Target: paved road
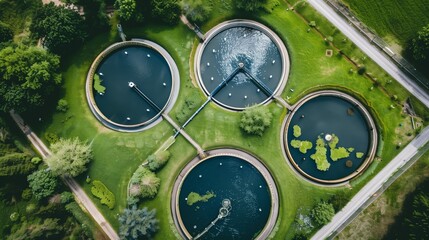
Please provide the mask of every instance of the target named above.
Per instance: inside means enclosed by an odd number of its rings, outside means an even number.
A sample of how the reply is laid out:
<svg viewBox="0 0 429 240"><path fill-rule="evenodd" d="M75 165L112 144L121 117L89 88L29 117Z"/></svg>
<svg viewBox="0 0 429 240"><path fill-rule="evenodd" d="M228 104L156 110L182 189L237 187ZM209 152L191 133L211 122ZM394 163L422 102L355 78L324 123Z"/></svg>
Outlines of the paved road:
<svg viewBox="0 0 429 240"><path fill-rule="evenodd" d="M324 16L344 34L372 59L379 65L388 73L409 91L424 104L429 108L429 95L423 90L410 78L399 69L397 65L386 56L375 46L370 43L368 39L361 35L356 29L351 26L325 2L321 0L307 0L312 6Z"/></svg>
<svg viewBox="0 0 429 240"><path fill-rule="evenodd" d="M115 231L100 212L95 205L91 200L86 194L80 186L73 178L69 177L62 177L64 182L72 191L77 200L80 204L84 206L89 213L94 219L109 239L116 240L120 238ZM16 113L13 110L9 113L18 126L28 138L35 149L39 152L41 156L45 159L51 155L50 151L47 147L30 128L29 126L25 124L23 119Z"/></svg>

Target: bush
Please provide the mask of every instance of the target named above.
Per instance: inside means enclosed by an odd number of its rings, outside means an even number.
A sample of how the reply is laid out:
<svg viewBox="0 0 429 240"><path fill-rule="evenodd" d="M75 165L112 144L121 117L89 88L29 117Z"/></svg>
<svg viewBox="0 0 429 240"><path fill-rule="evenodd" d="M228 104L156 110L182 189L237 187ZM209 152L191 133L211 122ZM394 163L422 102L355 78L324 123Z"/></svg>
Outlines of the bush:
<svg viewBox="0 0 429 240"><path fill-rule="evenodd" d="M257 135L262 136L263 132L271 125L272 115L272 114L267 107L263 106L256 106L258 107L254 107L248 108L242 112L241 116L240 125L239 125L242 130L249 134Z"/></svg>
<svg viewBox="0 0 429 240"><path fill-rule="evenodd" d="M52 144L60 140L59 139L59 138L57 134L50 132L46 132L44 135L45 139L47 140L49 144Z"/></svg>
<svg viewBox="0 0 429 240"><path fill-rule="evenodd" d="M366 67L364 66L360 66L362 67L359 67L357 72L359 75L363 75L366 71Z"/></svg>
<svg viewBox="0 0 429 240"><path fill-rule="evenodd" d="M315 207L311 210L311 216L314 223L319 226L322 226L330 222L330 221L335 214L335 212L334 208L332 204L322 201L318 203L317 203Z"/></svg>
<svg viewBox="0 0 429 240"><path fill-rule="evenodd" d="M34 157L31 159L31 163L35 164L33 165L37 165L43 160L39 157Z"/></svg>
<svg viewBox="0 0 429 240"><path fill-rule="evenodd" d="M31 214L35 212L37 208L37 205L34 203L29 203L26 207L26 213Z"/></svg>
<svg viewBox="0 0 429 240"><path fill-rule="evenodd" d="M158 170L166 164L170 157L170 152L167 150L163 151L162 151L156 154L150 155L147 160L148 162L148 166L151 171L156 171Z"/></svg>
<svg viewBox="0 0 429 240"><path fill-rule="evenodd" d="M198 92L195 92L185 97L185 104L182 104L182 107L181 107L179 112L176 114L176 118L178 121L178 122L182 124L186 122L188 119L202 102Z"/></svg>
<svg viewBox="0 0 429 240"><path fill-rule="evenodd" d="M14 212L10 215L10 219L12 222L16 222L19 218L19 216L20 216L18 212Z"/></svg>
<svg viewBox="0 0 429 240"><path fill-rule="evenodd" d="M33 194L32 193L31 189L27 188L25 189L24 189L21 195L22 199L27 201L31 199Z"/></svg>
<svg viewBox="0 0 429 240"><path fill-rule="evenodd" d="M98 198L99 198L101 203L109 207L109 209L113 209L115 205L115 197L113 193L100 181L99 180L95 180L92 182L93 186L91 188L91 193Z"/></svg>
<svg viewBox="0 0 429 240"><path fill-rule="evenodd" d="M154 198L156 195L160 186L160 179L153 172L148 169L144 167L140 166L133 175L130 181L131 182L129 191L131 197L152 198Z"/></svg>
<svg viewBox="0 0 429 240"><path fill-rule="evenodd" d="M65 99L60 99L58 102L56 109L59 111L64 112L66 112L68 109L69 108L68 103Z"/></svg>
<svg viewBox="0 0 429 240"><path fill-rule="evenodd" d="M60 200L62 204L66 204L72 202L74 199L74 197L72 193L68 191L64 191L60 196Z"/></svg>

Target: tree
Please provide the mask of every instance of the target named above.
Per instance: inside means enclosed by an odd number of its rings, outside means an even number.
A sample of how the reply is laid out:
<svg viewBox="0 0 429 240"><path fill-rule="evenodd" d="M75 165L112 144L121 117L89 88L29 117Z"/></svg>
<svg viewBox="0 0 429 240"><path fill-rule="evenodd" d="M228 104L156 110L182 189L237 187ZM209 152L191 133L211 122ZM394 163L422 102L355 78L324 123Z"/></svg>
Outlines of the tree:
<svg viewBox="0 0 429 240"><path fill-rule="evenodd" d="M83 18L75 11L70 9L65 8L62 6L55 6L51 1L51 3L43 5L35 15L32 21L30 28L31 32L38 38L42 38L43 45L47 47L51 51L58 54L64 54L66 53L83 42L86 37L85 27Z"/></svg>
<svg viewBox="0 0 429 240"><path fill-rule="evenodd" d="M153 0L151 1L152 9L152 13L153 17L154 17L165 23L172 25L177 23L178 22L181 11L181 9L178 0Z"/></svg>
<svg viewBox="0 0 429 240"><path fill-rule="evenodd" d="M425 26L417 33L417 35L411 42L411 51L414 59L418 61L424 61L429 59L429 24Z"/></svg>
<svg viewBox="0 0 429 240"><path fill-rule="evenodd" d="M58 102L56 109L59 111L64 112L66 112L68 109L69 108L67 100L63 99L60 99Z"/></svg>
<svg viewBox="0 0 429 240"><path fill-rule="evenodd" d="M328 223L330 223L329 222L335 214L335 212L334 208L332 204L322 201L318 203L317 203L315 207L311 210L311 215L313 220L317 225L322 226Z"/></svg>
<svg viewBox="0 0 429 240"><path fill-rule="evenodd" d="M5 112L14 109L19 112L22 112L35 107L39 107L44 105L47 99L52 98L52 94L58 87L61 82L61 76L59 66L60 64L59 57L51 54L42 49L34 47L18 46L10 46L0 50L0 103L1 101L0 110Z"/></svg>
<svg viewBox="0 0 429 240"><path fill-rule="evenodd" d="M31 156L25 153L9 153L4 156L0 157L0 177L3 176L25 175L33 171L36 167L36 165L32 164L31 161Z"/></svg>
<svg viewBox="0 0 429 240"><path fill-rule="evenodd" d="M41 200L42 199L50 196L53 194L57 187L57 179L52 175L51 171L47 171L46 169L43 169L36 171L31 174L27 177L28 183L29 181L29 186L37 200Z"/></svg>
<svg viewBox="0 0 429 240"><path fill-rule="evenodd" d="M187 18L193 22L200 23L198 24L202 23L207 20L210 16L212 9L212 5L202 0L188 0L182 2L182 7L183 11Z"/></svg>
<svg viewBox="0 0 429 240"><path fill-rule="evenodd" d="M239 125L241 129L245 131L246 133L251 134L262 136L263 132L271 125L272 115L268 108L263 106L256 106L258 107L253 107L245 109L242 113L241 116L240 125Z"/></svg>
<svg viewBox="0 0 429 240"><path fill-rule="evenodd" d="M148 169L144 167L139 167L133 175L130 181L130 196L132 197L151 198L155 197L158 191L160 184L160 179L153 172Z"/></svg>
<svg viewBox="0 0 429 240"><path fill-rule="evenodd" d="M67 175L75 177L85 171L86 171L86 164L92 160L92 152L91 147L88 143L81 142L77 137L73 139L61 139L57 142L53 143L51 146L52 155L47 159L48 164L54 175Z"/></svg>
<svg viewBox="0 0 429 240"><path fill-rule="evenodd" d="M55 237L63 228L59 223L59 219L53 218L47 218L43 220L39 218L35 219L37 220L31 221L25 221L21 223L16 227L13 227L10 235L5 239L10 240L17 240L38 239L55 239Z"/></svg>
<svg viewBox="0 0 429 240"><path fill-rule="evenodd" d="M268 1L266 0L235 0L235 6L239 9L249 12L253 12L257 10L261 7Z"/></svg>
<svg viewBox="0 0 429 240"><path fill-rule="evenodd" d="M106 13L106 2L103 0L65 0L63 1L69 4L73 4L78 6L82 6L84 13L84 20L86 29L89 35L94 35L100 32L109 30L109 21L108 17Z"/></svg>
<svg viewBox="0 0 429 240"><path fill-rule="evenodd" d="M119 218L120 227L119 232L121 239L150 239L153 234L158 230L158 221L156 218L156 209L149 211L146 207L142 209L137 209L137 205L134 205L130 208L125 209Z"/></svg>
<svg viewBox="0 0 429 240"><path fill-rule="evenodd" d="M137 11L137 7L136 0L116 0L115 3L115 7L118 8L119 15L121 19L122 20L128 22L128 21L141 22L143 18L143 15Z"/></svg>
<svg viewBox="0 0 429 240"><path fill-rule="evenodd" d="M7 42L13 39L14 33L13 35L13 30L11 29L9 25L0 21L0 43L5 42Z"/></svg>

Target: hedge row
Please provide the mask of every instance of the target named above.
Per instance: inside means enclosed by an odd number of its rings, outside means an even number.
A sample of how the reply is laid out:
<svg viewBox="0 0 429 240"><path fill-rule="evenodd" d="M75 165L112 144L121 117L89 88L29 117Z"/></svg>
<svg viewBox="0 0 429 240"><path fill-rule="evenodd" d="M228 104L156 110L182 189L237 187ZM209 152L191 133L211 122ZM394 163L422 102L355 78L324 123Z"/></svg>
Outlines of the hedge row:
<svg viewBox="0 0 429 240"><path fill-rule="evenodd" d="M98 198L99 198L101 203L109 207L109 209L113 209L115 205L115 197L113 193L100 181L99 180L95 180L92 182L93 186L91 188L91 193Z"/></svg>

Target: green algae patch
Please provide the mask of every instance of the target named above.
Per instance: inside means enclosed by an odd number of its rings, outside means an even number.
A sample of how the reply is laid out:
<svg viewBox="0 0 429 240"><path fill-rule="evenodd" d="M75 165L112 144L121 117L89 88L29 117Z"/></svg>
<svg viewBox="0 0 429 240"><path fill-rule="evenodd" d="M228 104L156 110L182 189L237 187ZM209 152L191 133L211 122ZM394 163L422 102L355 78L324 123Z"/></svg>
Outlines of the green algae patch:
<svg viewBox="0 0 429 240"><path fill-rule="evenodd" d="M321 171L326 171L329 169L330 165L330 164L327 159L327 148L325 147L325 143L323 139L319 136L316 142L316 152L309 157L314 160L316 163L317 169Z"/></svg>
<svg viewBox="0 0 429 240"><path fill-rule="evenodd" d="M190 192L188 196L187 197L187 204L190 206L198 202L206 202L211 198L216 197L216 195L212 192L207 191L205 195L201 195L195 192Z"/></svg>
<svg viewBox="0 0 429 240"><path fill-rule="evenodd" d="M348 152L346 148L342 147L338 148L331 149L331 153L330 156L333 161L337 161L337 160L349 157L350 153Z"/></svg>
<svg viewBox="0 0 429 240"><path fill-rule="evenodd" d="M332 134L332 139L328 144L331 149L337 148L336 147L338 143L339 141L338 135L337 137L335 134Z"/></svg>
<svg viewBox="0 0 429 240"><path fill-rule="evenodd" d="M304 154L307 153L308 150L312 149L313 145L310 141L302 141L294 139L294 140L291 141L291 146L295 148L298 148L300 152Z"/></svg>
<svg viewBox="0 0 429 240"><path fill-rule="evenodd" d="M103 94L104 94L106 89L106 87L102 86L101 83L102 81L99 75L97 74L95 74L94 77L94 89L98 92L96 93Z"/></svg>
<svg viewBox="0 0 429 240"><path fill-rule="evenodd" d="M295 138L296 138L300 137L302 133L301 130L300 126L298 125L294 125L293 128L293 134Z"/></svg>
<svg viewBox="0 0 429 240"><path fill-rule="evenodd" d="M360 158L359 159L363 157L364 155L364 153L362 152L356 152L356 158Z"/></svg>

